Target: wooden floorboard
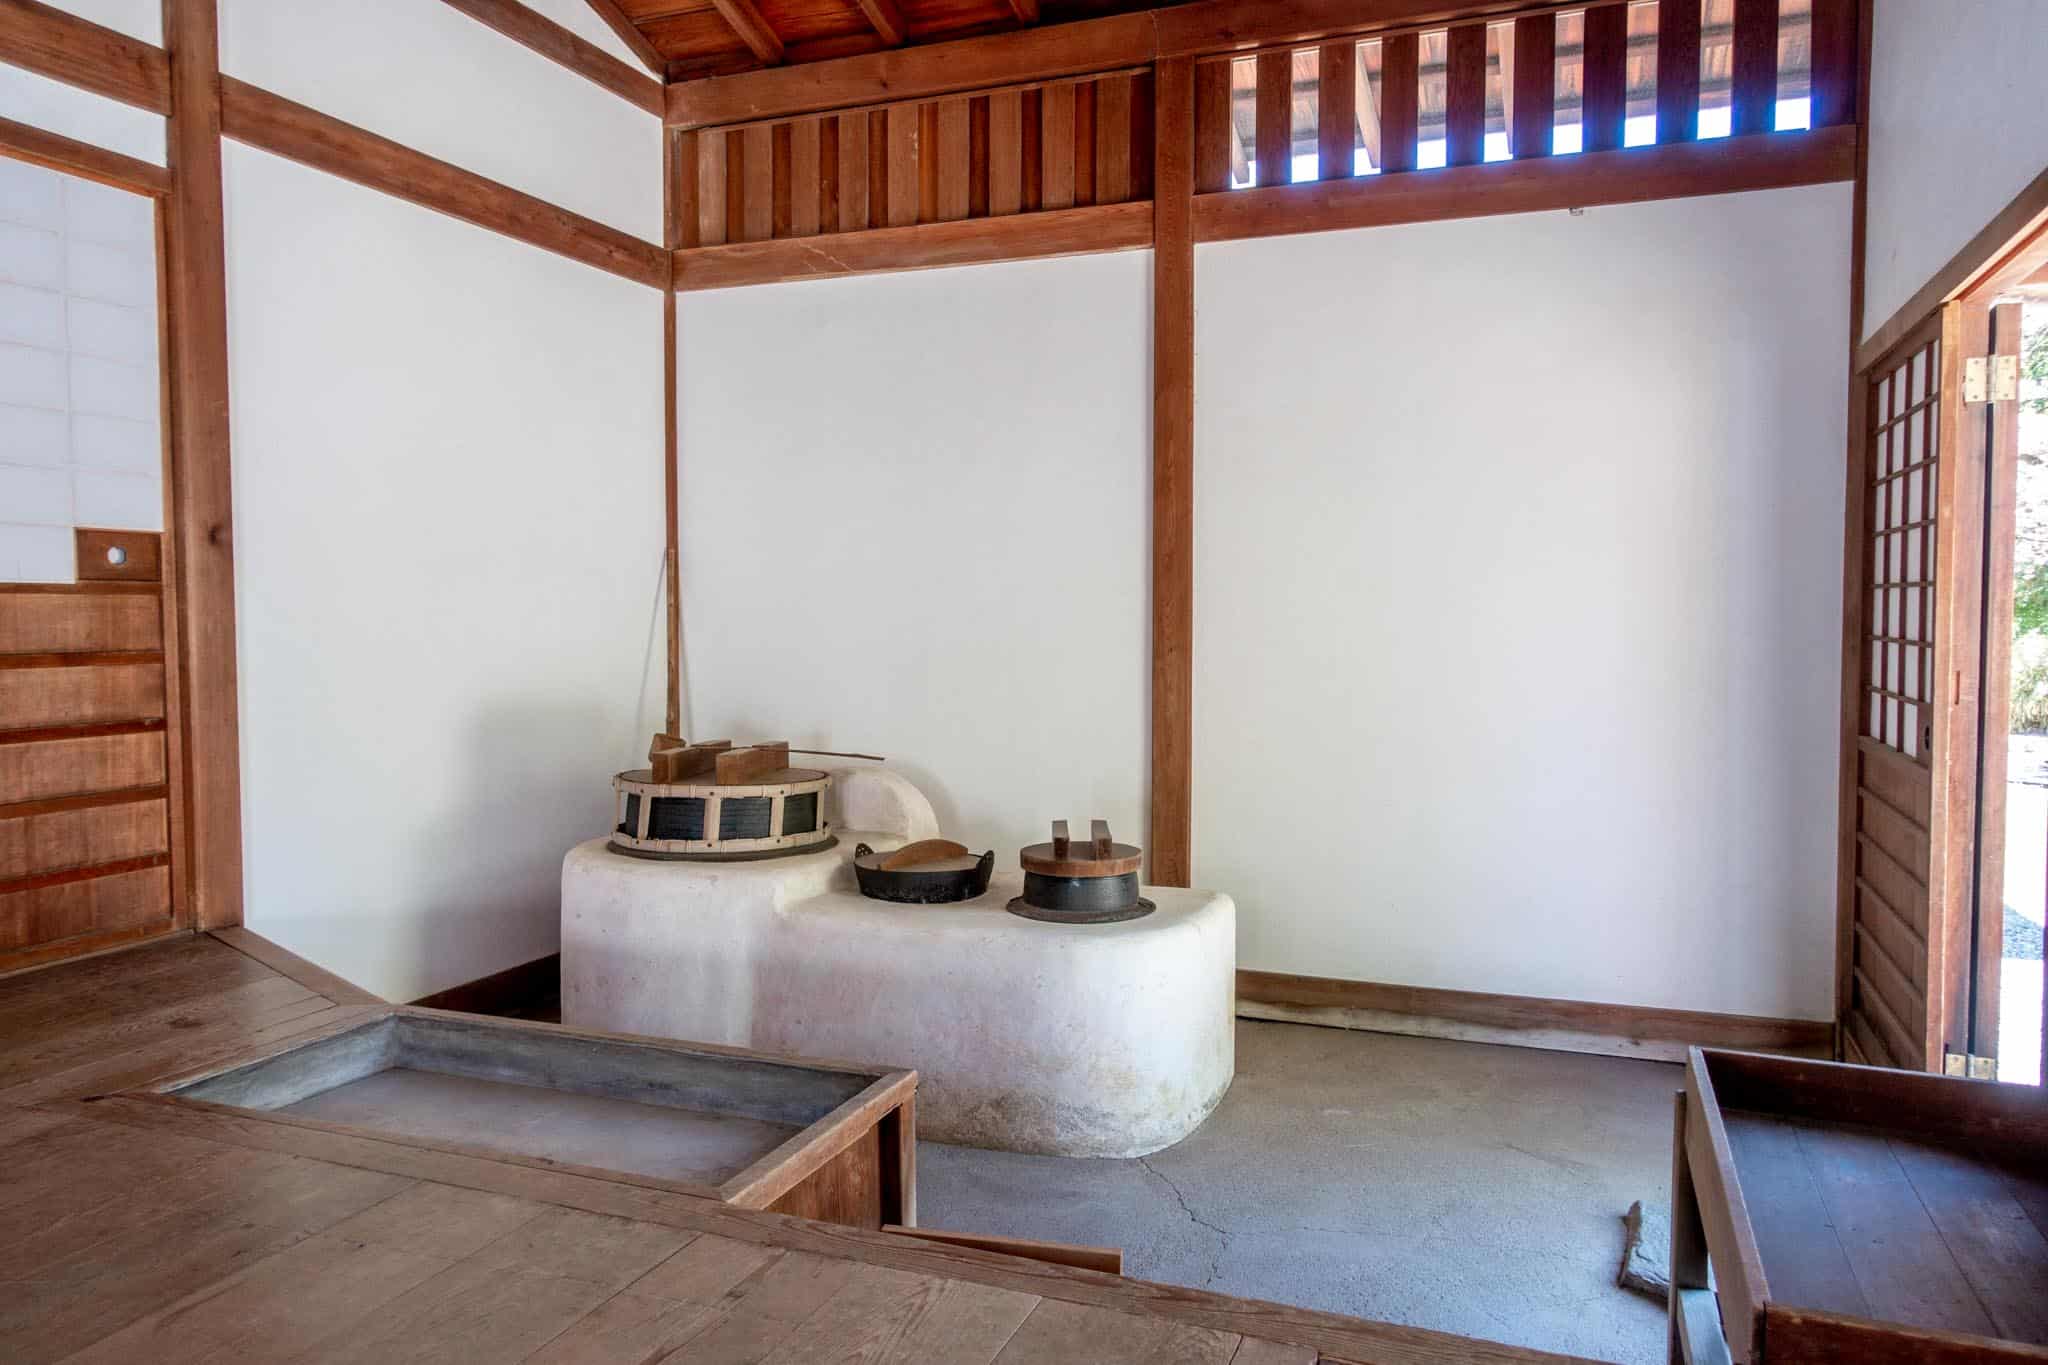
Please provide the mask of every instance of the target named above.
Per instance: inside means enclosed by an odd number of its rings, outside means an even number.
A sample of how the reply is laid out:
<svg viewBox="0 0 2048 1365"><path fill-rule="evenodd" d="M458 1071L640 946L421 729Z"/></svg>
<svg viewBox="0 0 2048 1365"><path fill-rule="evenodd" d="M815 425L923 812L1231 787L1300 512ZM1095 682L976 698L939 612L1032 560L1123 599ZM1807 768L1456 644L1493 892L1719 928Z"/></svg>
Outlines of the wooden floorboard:
<svg viewBox="0 0 2048 1365"><path fill-rule="evenodd" d="M0 1360L168 1363L239 1359L315 1362L535 1361L543 1365L623 1365L665 1360L791 1365L824 1357L932 1365L1088 1360L1307 1365L1319 1338L1388 1365L1557 1360L1561 1357L791 1219L617 1182L278 1125L252 1116L125 1094L268 1043L286 1042L379 1013L373 997L270 944L197 936L0 980Z"/></svg>
<svg viewBox="0 0 2048 1365"><path fill-rule="evenodd" d="M1830 1218L1818 1184L1800 1146L1797 1127L1778 1119L1728 1110L1723 1116L1773 1301L1812 1309L1868 1316L1868 1304Z"/></svg>

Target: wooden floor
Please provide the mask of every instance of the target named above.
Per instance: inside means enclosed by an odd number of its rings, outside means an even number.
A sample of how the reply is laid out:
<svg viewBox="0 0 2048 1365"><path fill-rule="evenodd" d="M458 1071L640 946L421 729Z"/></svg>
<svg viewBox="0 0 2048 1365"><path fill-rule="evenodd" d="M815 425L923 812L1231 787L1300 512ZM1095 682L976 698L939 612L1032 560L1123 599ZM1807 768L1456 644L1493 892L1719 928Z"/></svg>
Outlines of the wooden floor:
<svg viewBox="0 0 2048 1365"><path fill-rule="evenodd" d="M375 1007L361 991L236 929L0 979L0 1359L22 1365L53 1361L592 1362L1116 1362L1306 1365L1313 1361L1530 1362L1564 1359L1492 1344L766 1214L625 1183L271 1123L258 1118L123 1097L118 1093L266 1041L289 1039Z"/></svg>
<svg viewBox="0 0 2048 1365"><path fill-rule="evenodd" d="M1802 1308L2035 1344L2048 1344L2048 1173L1997 1151L1976 1152L1879 1130L1790 1120L1777 1116L1728 1110L1723 1117L1773 1301Z"/></svg>

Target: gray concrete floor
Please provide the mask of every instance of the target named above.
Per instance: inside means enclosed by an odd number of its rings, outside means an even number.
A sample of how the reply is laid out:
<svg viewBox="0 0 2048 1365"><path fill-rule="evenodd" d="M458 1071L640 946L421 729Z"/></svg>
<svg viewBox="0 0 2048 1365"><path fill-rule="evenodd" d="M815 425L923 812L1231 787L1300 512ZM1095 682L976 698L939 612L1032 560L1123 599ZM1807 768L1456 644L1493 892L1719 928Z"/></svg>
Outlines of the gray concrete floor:
<svg viewBox="0 0 2048 1365"><path fill-rule="evenodd" d="M1128 1275L1631 1364L1663 1359L1664 1315L1652 1302L1615 1286L1624 1212L1633 1200L1669 1201L1672 1093L1682 1084L1680 1068L1668 1064L1239 1020L1236 1080L1216 1113L1187 1140L1143 1160L1094 1160L1030 1156L920 1143L919 1221L932 1227L1123 1247Z"/></svg>

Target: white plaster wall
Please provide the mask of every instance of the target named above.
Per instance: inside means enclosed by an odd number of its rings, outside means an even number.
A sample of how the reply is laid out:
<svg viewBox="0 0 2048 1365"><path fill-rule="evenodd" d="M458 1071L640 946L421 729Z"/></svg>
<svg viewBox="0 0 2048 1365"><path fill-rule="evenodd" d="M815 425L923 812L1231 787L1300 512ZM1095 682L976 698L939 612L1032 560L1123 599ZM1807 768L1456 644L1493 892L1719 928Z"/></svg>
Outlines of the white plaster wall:
<svg viewBox="0 0 2048 1365"><path fill-rule="evenodd" d="M557 944L559 865L565 851L610 823L609 774L641 754L661 719L658 583L662 550L660 301L654 291L230 142L225 156L247 918L251 928L385 996L405 1000L548 954Z"/></svg>
<svg viewBox="0 0 2048 1365"><path fill-rule="evenodd" d="M1237 897L1242 967L1380 982L1764 1015L1825 1018L1831 1010L1842 455L1850 192L1836 186L1206 246L1198 250L1195 879Z"/></svg>
<svg viewBox="0 0 2048 1365"><path fill-rule="evenodd" d="M1045 838L1050 820L1107 818L1120 836L1142 843L1148 676L1149 255L1127 254L683 295L680 323L681 562L690 733L880 752L929 793L947 834L1014 862L1017 846Z"/></svg>
<svg viewBox="0 0 2048 1365"><path fill-rule="evenodd" d="M223 72L650 241L661 239L659 122L652 114L435 0L221 0L221 59Z"/></svg>
<svg viewBox="0 0 2048 1365"><path fill-rule="evenodd" d="M1874 332L2048 165L2048 5L2037 0L1876 0L1872 36L1872 93L1866 230L1865 333Z"/></svg>

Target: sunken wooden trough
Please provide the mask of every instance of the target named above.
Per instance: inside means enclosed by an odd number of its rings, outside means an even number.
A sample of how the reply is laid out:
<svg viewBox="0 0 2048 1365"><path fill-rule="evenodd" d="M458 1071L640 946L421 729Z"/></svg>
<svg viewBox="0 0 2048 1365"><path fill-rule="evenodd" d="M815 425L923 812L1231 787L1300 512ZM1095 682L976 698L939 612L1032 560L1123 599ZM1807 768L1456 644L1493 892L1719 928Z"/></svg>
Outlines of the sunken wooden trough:
<svg viewBox="0 0 2048 1365"><path fill-rule="evenodd" d="M750 1051L413 1007L398 1007L312 1037L246 1054L150 1088L151 1099L501 1163L544 1168L859 1227L914 1223L915 1072L836 1064Z"/></svg>

